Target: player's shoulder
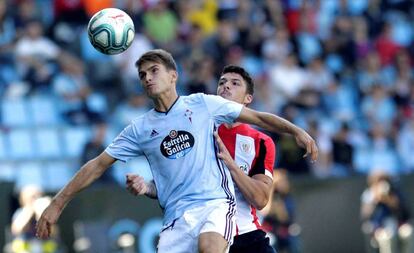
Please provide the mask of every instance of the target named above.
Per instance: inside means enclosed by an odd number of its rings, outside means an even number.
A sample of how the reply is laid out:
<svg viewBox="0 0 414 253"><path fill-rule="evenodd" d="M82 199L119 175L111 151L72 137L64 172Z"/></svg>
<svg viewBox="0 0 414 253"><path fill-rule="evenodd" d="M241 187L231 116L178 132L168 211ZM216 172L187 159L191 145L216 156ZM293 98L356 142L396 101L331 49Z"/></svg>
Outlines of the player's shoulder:
<svg viewBox="0 0 414 253"><path fill-rule="evenodd" d="M273 139L270 136L263 132L251 126L246 124L248 126L248 130L250 134L254 137L258 139L262 139L268 142L274 143Z"/></svg>
<svg viewBox="0 0 414 253"><path fill-rule="evenodd" d="M220 96L212 94L198 93L194 93L186 96L182 96L186 99L190 101L202 101L206 102L219 101L230 101L225 99Z"/></svg>
<svg viewBox="0 0 414 253"><path fill-rule="evenodd" d="M132 128L135 133L139 133L143 130L148 127L151 127L151 121L147 119L151 118L151 114L154 114L156 110L152 109L148 111L134 118L126 128Z"/></svg>
<svg viewBox="0 0 414 253"><path fill-rule="evenodd" d="M202 93L195 93L188 95L184 96L180 96L185 100L190 101L199 101L207 99L211 97L217 97L217 95L213 95Z"/></svg>
<svg viewBox="0 0 414 253"><path fill-rule="evenodd" d="M133 119L132 118L131 125L135 125L142 124L143 121L147 118L148 118L151 113L155 113L153 112L156 110L152 109L138 116Z"/></svg>

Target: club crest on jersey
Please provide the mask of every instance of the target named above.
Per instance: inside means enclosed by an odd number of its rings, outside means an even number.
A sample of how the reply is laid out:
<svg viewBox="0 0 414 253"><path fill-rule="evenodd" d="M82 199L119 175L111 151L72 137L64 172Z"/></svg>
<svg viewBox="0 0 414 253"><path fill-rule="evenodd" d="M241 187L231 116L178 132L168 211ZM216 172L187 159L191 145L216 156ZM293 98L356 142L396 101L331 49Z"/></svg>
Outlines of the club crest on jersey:
<svg viewBox="0 0 414 253"><path fill-rule="evenodd" d="M188 118L190 122L191 124L192 122L192 116L193 112L189 109L186 109L184 116Z"/></svg>
<svg viewBox="0 0 414 253"><path fill-rule="evenodd" d="M190 152L194 145L194 138L191 133L190 133L186 131L179 131L174 130L170 131L169 135L165 137L161 143L160 148L161 152L166 158L171 159L177 159L177 158L185 156L188 152Z"/></svg>
<svg viewBox="0 0 414 253"><path fill-rule="evenodd" d="M250 153L250 152L252 148L251 144L246 142L240 142L240 146L242 151L245 153Z"/></svg>

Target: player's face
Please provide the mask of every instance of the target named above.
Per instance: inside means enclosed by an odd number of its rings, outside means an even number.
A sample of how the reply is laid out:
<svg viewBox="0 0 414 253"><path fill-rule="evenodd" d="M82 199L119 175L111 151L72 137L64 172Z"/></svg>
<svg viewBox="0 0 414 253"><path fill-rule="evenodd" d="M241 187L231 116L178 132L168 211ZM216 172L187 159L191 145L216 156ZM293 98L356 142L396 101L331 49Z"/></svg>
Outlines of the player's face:
<svg viewBox="0 0 414 253"><path fill-rule="evenodd" d="M240 103L246 105L250 104L252 101L252 95L247 93L247 85L244 80L239 74L235 73L226 73L220 77L218 84L217 91L217 95L232 101Z"/></svg>
<svg viewBox="0 0 414 253"><path fill-rule="evenodd" d="M177 72L173 70L169 70L163 65L159 63L155 62L145 62L140 66L138 75L142 85L148 96L152 98L157 98L162 94L172 89L175 89L175 83L177 79Z"/></svg>

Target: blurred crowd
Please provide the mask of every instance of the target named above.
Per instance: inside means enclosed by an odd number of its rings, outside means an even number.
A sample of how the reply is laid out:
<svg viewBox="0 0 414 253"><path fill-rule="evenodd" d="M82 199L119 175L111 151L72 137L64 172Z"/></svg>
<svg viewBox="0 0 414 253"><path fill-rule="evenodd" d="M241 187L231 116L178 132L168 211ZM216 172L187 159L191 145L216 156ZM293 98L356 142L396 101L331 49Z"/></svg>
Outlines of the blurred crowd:
<svg viewBox="0 0 414 253"><path fill-rule="evenodd" d="M320 151L319 161L312 164L302 159L303 151L297 148L293 140L284 136L274 136L278 152L278 166L285 168L292 174L311 174L318 177L347 176L358 173L367 174L374 170L381 169L392 175L414 172L414 95L413 62L414 48L413 35L414 3L408 0L259 0L253 1L215 0L0 0L0 100L20 98L27 99L38 94L55 97L63 125L75 126L105 123L118 131L150 106L140 87L134 63L142 53L153 48L163 48L171 52L177 61L179 70L179 93L183 95L196 92L215 93L217 80L223 66L230 64L242 65L254 77L256 86L253 108L275 113L304 128L316 138ZM89 19L96 11L107 7L117 7L127 12L134 21L136 33L132 46L125 52L116 56L103 55L92 48L87 38L86 27ZM0 117L0 126L3 131L9 127Z"/></svg>

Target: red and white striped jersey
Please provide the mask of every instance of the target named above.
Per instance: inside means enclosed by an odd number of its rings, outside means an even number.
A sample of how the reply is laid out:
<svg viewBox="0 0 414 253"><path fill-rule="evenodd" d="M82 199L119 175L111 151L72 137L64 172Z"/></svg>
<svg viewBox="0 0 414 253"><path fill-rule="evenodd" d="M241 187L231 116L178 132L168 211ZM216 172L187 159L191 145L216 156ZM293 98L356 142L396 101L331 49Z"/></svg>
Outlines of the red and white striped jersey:
<svg viewBox="0 0 414 253"><path fill-rule="evenodd" d="M246 124L242 124L229 129L224 124L219 127L218 132L220 137L229 151L232 157L243 172L251 177L257 174L264 174L273 179L273 168L275 160L275 145L273 141L270 137ZM236 214L237 232L238 235L259 229L261 229L261 225L257 215L257 210L253 206L249 204L235 183L235 192L237 203L237 216Z"/></svg>

